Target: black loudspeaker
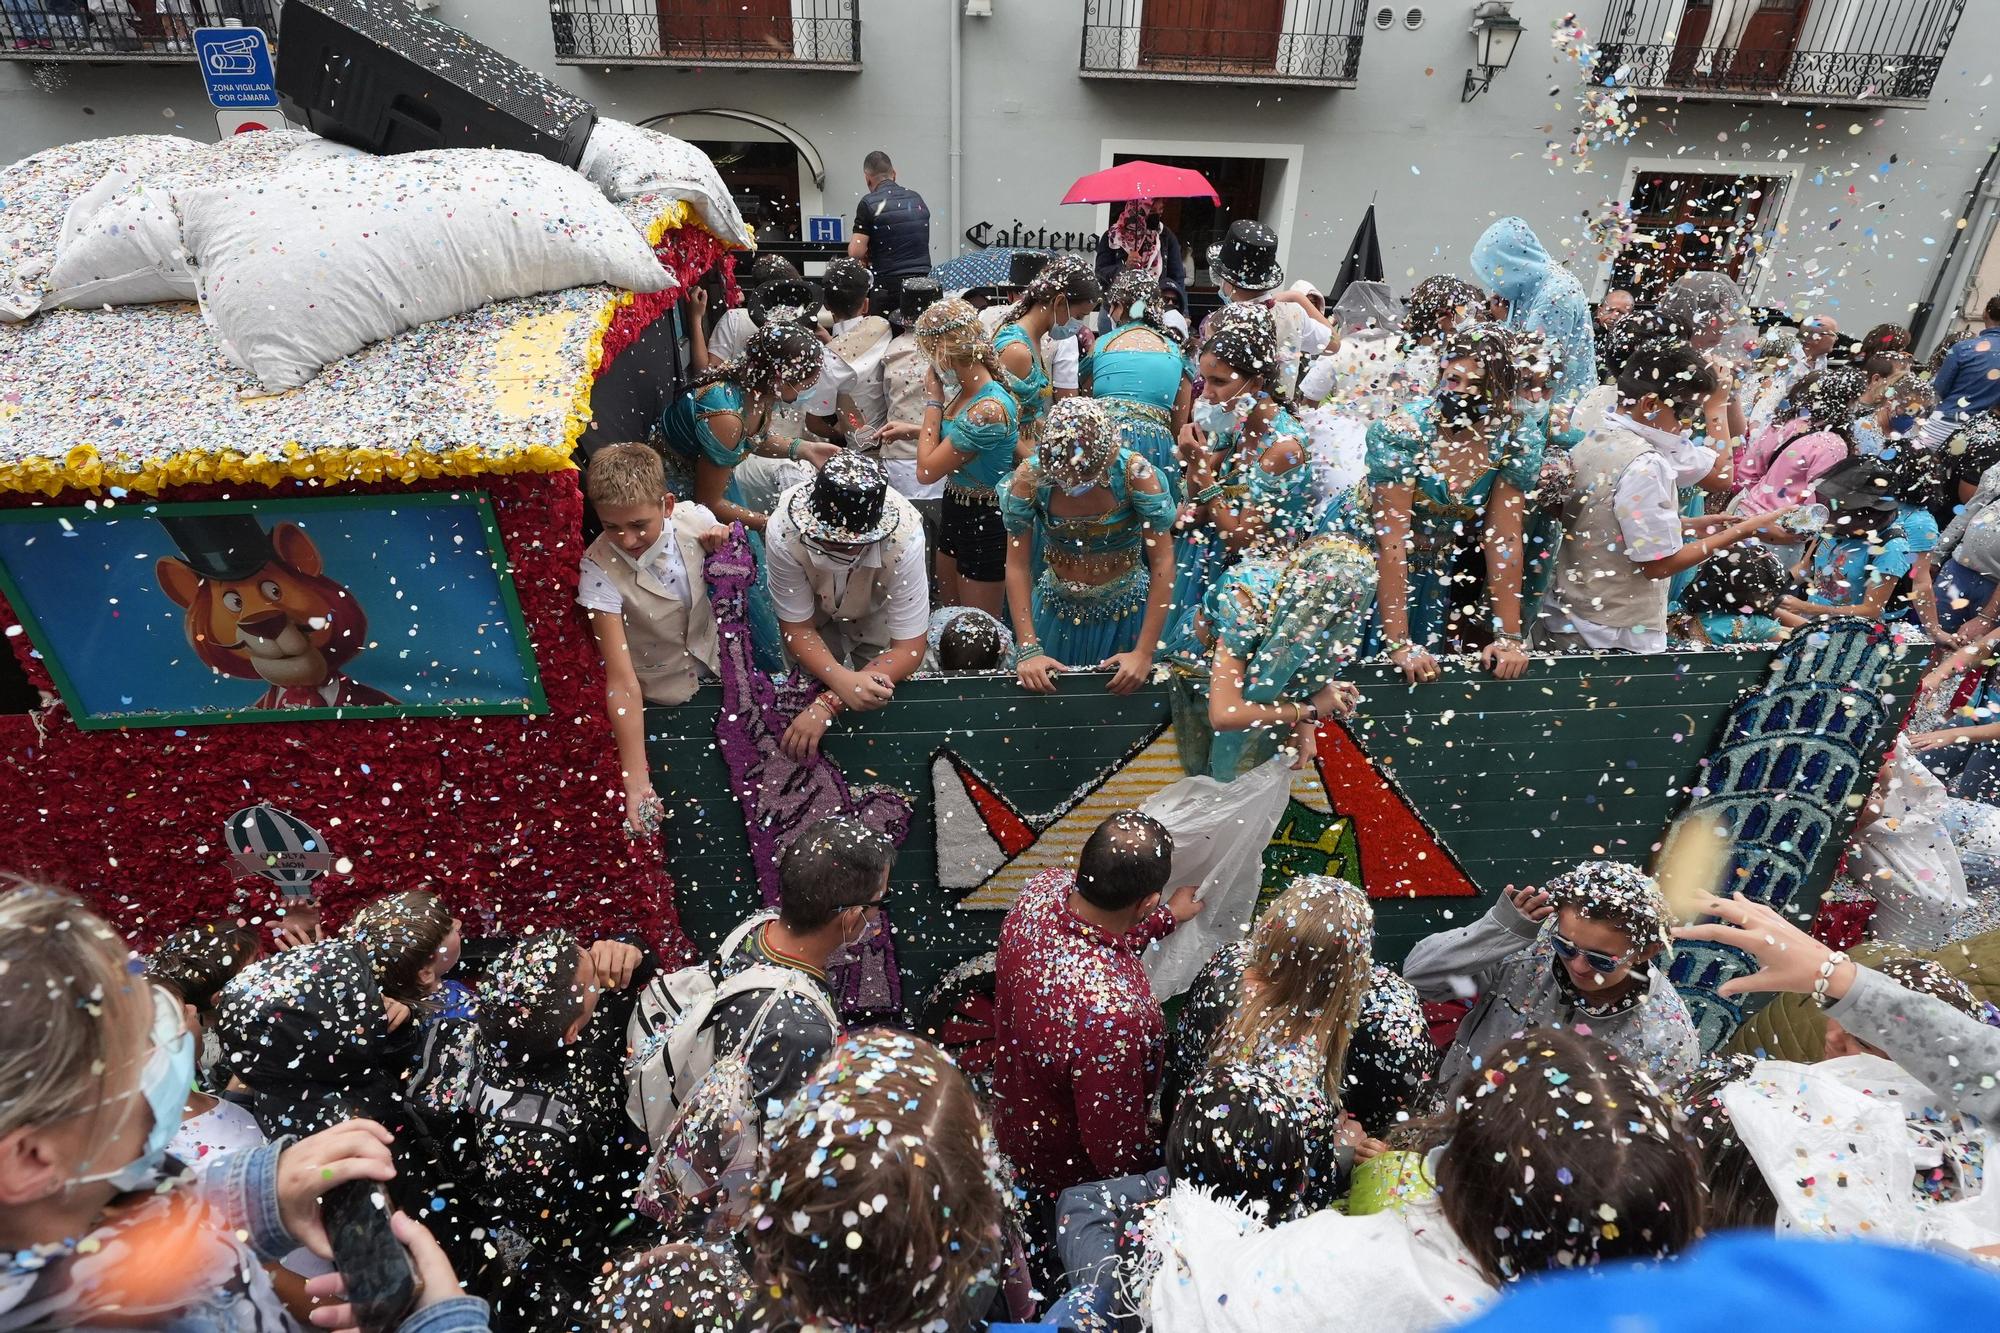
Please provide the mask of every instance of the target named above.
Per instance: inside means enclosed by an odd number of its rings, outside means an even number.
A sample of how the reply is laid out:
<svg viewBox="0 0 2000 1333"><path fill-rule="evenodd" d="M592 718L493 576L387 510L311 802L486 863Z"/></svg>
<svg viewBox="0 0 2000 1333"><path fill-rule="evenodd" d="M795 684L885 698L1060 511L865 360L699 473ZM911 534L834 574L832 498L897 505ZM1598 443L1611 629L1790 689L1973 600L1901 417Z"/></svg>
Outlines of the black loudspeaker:
<svg viewBox="0 0 2000 1333"><path fill-rule="evenodd" d="M446 24L409 9L403 0L286 0L280 21L275 72L284 115L318 134L379 155L444 148L503 148L535 153L574 168L580 160L597 116L592 105Z"/></svg>

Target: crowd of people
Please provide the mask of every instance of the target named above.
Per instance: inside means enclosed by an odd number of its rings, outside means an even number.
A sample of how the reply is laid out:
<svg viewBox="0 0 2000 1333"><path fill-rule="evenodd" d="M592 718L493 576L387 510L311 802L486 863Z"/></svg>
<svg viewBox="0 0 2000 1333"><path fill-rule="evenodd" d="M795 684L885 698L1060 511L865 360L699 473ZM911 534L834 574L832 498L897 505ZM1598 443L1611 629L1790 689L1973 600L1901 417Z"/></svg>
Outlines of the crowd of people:
<svg viewBox="0 0 2000 1333"><path fill-rule="evenodd" d="M1160 821L1124 810L1021 892L999 935L991 1062L970 1075L929 1039L889 1025L850 1028L828 976L884 925L895 846L856 820L823 819L783 849L775 907L742 921L709 962L666 967L638 941L539 929L473 961L449 905L425 892L382 897L331 931L308 903L287 902L275 937L238 920L196 923L142 953L59 888L17 881L0 899L0 1225L8 1234L0 1329L227 1328L952 1331L1031 1321L1080 1330L1424 1329L1533 1307L1535 1280L1625 1260L1739 1280L1724 1231L1923 1241L1936 1269L1852 1260L1857 1309L1912 1272L1970 1320L1999 1313L2000 1215L1982 1177L2000 1085L2000 1014L1941 963L1909 953L1866 967L1743 897L1671 904L1646 872L1608 860L1556 868L1388 965L1367 894L1335 877L1299 875L1165 1007L1143 953L1203 911ZM1896 325L1848 342L1826 314L1761 334L1726 276L1691 272L1647 304L1615 291L1596 309L1520 218L1499 220L1469 249L1467 275L1433 274L1400 299L1381 283L1287 289L1270 228L1238 221L1205 258L1227 304L1191 327L1170 247L1142 203L1120 213L1101 273L1073 257L1018 257L1003 289L947 293L917 271L895 223L918 210L880 153L867 163L875 228L817 281L760 256L728 309L720 281L690 295L689 380L651 438L596 449L584 477L598 532L580 566L635 837L660 832L642 709L685 704L721 667L703 561L741 535L759 568L750 626L764 667L796 666L822 685L783 734L801 759L847 714L884 708L918 671L1007 670L1036 693L1067 671L1101 671L1120 694L1172 673L1184 751L1226 782L1358 703L1340 668L1379 655L1420 689L1452 654L1511 680L1540 652L1662 653L1671 647L1766 643L1838 615L1941 646L1934 690L1992 661L2000 613L2000 315L1920 369ZM1917 728L1868 803L1848 869L1930 892L1932 853L2000 885L2000 834L1978 809L1917 818L1918 794L2000 738L1980 684L1965 725ZM1759 965L1721 993L1793 992L1824 1009L1823 1064L1708 1057L1665 964L1681 940L1733 946ZM394 1309L365 1302L321 1202L359 1181L412 1269ZM1567 1298L1599 1320L1660 1311L1611 1278ZM1907 947L1944 945L1963 923L1889 911Z"/></svg>

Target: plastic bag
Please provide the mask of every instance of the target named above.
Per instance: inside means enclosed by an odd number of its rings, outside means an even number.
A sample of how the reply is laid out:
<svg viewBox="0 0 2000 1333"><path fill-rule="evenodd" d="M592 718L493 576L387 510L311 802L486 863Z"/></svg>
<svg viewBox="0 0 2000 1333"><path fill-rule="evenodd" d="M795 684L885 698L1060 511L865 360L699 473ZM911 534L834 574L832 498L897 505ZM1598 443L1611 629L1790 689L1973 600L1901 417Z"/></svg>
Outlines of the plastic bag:
<svg viewBox="0 0 2000 1333"><path fill-rule="evenodd" d="M1147 951L1143 959L1156 997L1163 1001L1186 990L1209 959L1220 947L1241 939L1255 912L1263 880L1263 854L1289 802L1293 775L1287 757L1279 756L1227 783L1205 776L1184 778L1155 793L1139 807L1166 826L1175 840L1168 890L1195 883L1205 910Z"/></svg>
<svg viewBox="0 0 2000 1333"><path fill-rule="evenodd" d="M1874 937L1921 950L1939 949L1953 938L1969 904L1966 876L1958 850L1940 821L1947 799L1943 784L1914 755L1900 738L1876 788L1882 813L1856 834L1850 848L1849 873L1859 887L1878 903L1873 926Z"/></svg>

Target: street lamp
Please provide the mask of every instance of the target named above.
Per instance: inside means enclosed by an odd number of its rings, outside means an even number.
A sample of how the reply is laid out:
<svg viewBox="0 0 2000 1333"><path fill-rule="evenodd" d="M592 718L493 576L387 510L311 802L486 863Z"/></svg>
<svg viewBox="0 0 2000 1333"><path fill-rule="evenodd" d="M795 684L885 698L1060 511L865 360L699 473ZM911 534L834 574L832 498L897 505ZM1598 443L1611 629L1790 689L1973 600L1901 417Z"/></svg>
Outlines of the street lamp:
<svg viewBox="0 0 2000 1333"><path fill-rule="evenodd" d="M1461 96L1461 103L1469 102L1488 89L1494 74L1508 66L1523 31L1523 24L1510 13L1510 0L1482 0L1474 9L1470 31L1477 44L1476 69L1468 70Z"/></svg>

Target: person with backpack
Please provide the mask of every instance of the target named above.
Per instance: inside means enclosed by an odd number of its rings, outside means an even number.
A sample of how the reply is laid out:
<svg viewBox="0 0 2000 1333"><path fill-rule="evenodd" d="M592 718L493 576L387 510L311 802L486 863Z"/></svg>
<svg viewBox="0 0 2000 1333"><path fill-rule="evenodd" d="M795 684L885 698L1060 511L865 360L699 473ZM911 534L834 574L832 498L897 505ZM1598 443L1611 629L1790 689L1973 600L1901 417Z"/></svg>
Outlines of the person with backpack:
<svg viewBox="0 0 2000 1333"><path fill-rule="evenodd" d="M888 838L856 820L835 816L809 826L785 851L779 863L779 904L749 917L726 936L714 962L658 976L642 991L628 1029L628 1116L647 1132L655 1157L641 1194L645 1211L672 1221L688 1210L706 1211L719 1231L748 1203L747 1188L764 1125L802 1090L843 1034L827 978L834 956L861 944L878 925L896 849Z"/></svg>

